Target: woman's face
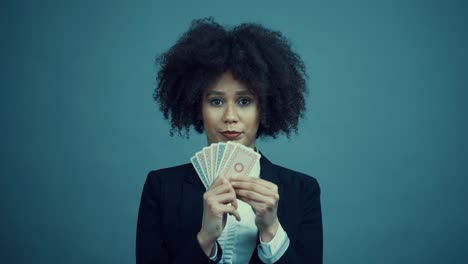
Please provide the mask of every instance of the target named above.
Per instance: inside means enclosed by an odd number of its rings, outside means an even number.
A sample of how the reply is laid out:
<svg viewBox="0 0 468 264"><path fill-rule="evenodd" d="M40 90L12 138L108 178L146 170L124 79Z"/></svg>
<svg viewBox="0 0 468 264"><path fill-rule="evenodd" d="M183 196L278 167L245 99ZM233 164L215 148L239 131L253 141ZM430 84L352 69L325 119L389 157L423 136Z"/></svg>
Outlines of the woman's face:
<svg viewBox="0 0 468 264"><path fill-rule="evenodd" d="M250 92L243 84L235 80L229 70L219 78L212 87L210 87L204 92L202 100L202 117L204 126L207 136L208 144L220 142L234 141L255 149L256 136L259 125L259 114L257 97Z"/></svg>

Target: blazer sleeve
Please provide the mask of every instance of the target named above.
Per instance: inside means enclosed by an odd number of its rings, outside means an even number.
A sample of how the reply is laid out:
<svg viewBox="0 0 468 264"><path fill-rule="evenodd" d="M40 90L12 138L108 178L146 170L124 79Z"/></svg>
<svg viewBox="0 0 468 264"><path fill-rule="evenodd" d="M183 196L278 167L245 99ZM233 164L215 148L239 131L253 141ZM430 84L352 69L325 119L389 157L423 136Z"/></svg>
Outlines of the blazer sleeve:
<svg viewBox="0 0 468 264"><path fill-rule="evenodd" d="M300 188L301 198L302 210L300 222L299 231L295 237L289 236L290 244L288 248L281 258L275 263L302 263L321 264L323 260L323 234L321 210L320 195L320 188L317 181L314 178L307 176Z"/></svg>
<svg viewBox="0 0 468 264"><path fill-rule="evenodd" d="M198 243L196 236L192 238L181 241L177 241L177 248L169 250L167 241L163 238L161 230L162 207L166 199L163 196L161 191L164 186L161 182L163 177L159 176L157 170L149 173L145 182L142 192L137 222L136 243L136 264L148 264L159 263L164 264L195 263L202 263L211 264L219 262L220 257L217 258L217 261L213 261L205 255ZM178 234L172 234L170 239L179 240ZM222 251L218 244L218 256L222 255ZM176 252L172 254L169 252Z"/></svg>

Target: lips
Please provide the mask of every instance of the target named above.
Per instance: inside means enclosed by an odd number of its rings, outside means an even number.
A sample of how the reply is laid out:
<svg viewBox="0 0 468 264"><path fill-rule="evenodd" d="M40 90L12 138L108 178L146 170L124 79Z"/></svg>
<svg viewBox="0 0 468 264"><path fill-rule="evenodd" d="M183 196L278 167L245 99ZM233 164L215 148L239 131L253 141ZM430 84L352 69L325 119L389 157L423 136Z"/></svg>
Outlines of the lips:
<svg viewBox="0 0 468 264"><path fill-rule="evenodd" d="M225 131L220 133L222 134L222 135L228 139L233 140L237 138L241 135L241 132L233 131Z"/></svg>

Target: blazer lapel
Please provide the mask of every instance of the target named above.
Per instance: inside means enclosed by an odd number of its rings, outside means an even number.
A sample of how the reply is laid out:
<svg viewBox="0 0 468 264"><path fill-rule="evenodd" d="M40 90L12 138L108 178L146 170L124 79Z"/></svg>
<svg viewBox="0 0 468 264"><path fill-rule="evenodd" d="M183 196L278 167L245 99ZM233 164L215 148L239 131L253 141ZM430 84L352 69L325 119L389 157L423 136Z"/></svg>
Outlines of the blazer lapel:
<svg viewBox="0 0 468 264"><path fill-rule="evenodd" d="M273 164L261 153L260 164L261 169L260 174L260 178L267 180L276 184L280 183L279 178L278 172L275 168L275 165Z"/></svg>

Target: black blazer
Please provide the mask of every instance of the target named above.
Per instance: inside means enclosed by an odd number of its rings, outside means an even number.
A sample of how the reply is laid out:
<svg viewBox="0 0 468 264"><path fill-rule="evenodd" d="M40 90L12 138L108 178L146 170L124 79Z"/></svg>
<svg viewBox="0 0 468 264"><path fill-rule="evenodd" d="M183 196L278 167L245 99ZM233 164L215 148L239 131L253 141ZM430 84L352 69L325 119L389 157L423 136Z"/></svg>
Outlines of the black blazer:
<svg viewBox="0 0 468 264"><path fill-rule="evenodd" d="M138 217L136 240L136 264L151 263L215 263L204 254L197 241L196 237L201 227L203 207L203 196L205 189L191 164L185 164L179 166L153 171L148 174L142 193ZM280 199L278 206L278 217L281 224L290 239L290 244L287 250L277 263L322 263L323 242L321 208L320 201L320 188L315 178L273 164L263 156L260 160L261 172L260 177L278 185ZM254 250L249 263L263 263L258 257L257 249Z"/></svg>

